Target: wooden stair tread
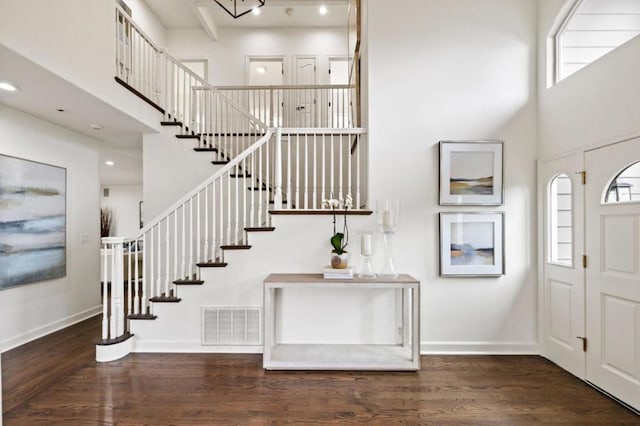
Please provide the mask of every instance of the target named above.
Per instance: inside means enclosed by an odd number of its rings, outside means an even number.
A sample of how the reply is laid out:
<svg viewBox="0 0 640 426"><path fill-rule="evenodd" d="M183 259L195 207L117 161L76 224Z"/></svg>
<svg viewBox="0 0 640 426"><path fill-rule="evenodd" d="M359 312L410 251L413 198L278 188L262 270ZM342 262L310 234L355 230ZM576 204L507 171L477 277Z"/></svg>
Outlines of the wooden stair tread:
<svg viewBox="0 0 640 426"><path fill-rule="evenodd" d="M333 215L334 213L333 211L328 209L318 210L291 209L290 209L286 210L270 210L269 213L273 215ZM347 210L346 212L343 210L336 210L335 213L336 215L355 215L353 216L362 215L371 215L373 212L370 210Z"/></svg>
<svg viewBox="0 0 640 426"><path fill-rule="evenodd" d="M250 249L251 247L251 245L222 245L220 248L224 250L243 250Z"/></svg>
<svg viewBox="0 0 640 426"><path fill-rule="evenodd" d="M112 339L99 339L95 341L95 344L101 346L105 346L112 345L124 342L125 341L134 336L134 334L127 332L126 333L122 335Z"/></svg>
<svg viewBox="0 0 640 426"><path fill-rule="evenodd" d="M204 268L208 268L225 267L228 265L226 262L203 262L201 263L197 263L196 266Z"/></svg>
<svg viewBox="0 0 640 426"><path fill-rule="evenodd" d="M157 296L149 299L151 302L168 303L176 303L181 301L181 299L174 296Z"/></svg>
<svg viewBox="0 0 640 426"><path fill-rule="evenodd" d="M130 314L132 315L128 315L127 318L133 320L153 320L157 319L157 316L152 314Z"/></svg>
<svg viewBox="0 0 640 426"><path fill-rule="evenodd" d="M173 281L173 284L180 285L200 285L204 284L204 280L194 279L181 279Z"/></svg>
<svg viewBox="0 0 640 426"><path fill-rule="evenodd" d="M198 135L188 134L176 134L175 137L179 139L199 139L199 137Z"/></svg>
<svg viewBox="0 0 640 426"><path fill-rule="evenodd" d="M248 187L248 190L255 191L267 191L271 192L274 191L270 188L262 187Z"/></svg>
<svg viewBox="0 0 640 426"><path fill-rule="evenodd" d="M251 178L251 174L247 173L243 174L244 173L235 173L228 175L232 178Z"/></svg>
<svg viewBox="0 0 640 426"><path fill-rule="evenodd" d="M243 229L247 232L267 232L274 231L275 229L275 227L246 227Z"/></svg>
<svg viewBox="0 0 640 426"><path fill-rule="evenodd" d="M196 147L198 148L193 148L194 151L199 152L218 152L218 149L214 147Z"/></svg>
<svg viewBox="0 0 640 426"><path fill-rule="evenodd" d="M229 160L215 160L211 162L211 163L215 165L225 165L229 163L231 161Z"/></svg>
<svg viewBox="0 0 640 426"><path fill-rule="evenodd" d="M161 121L161 126L182 126L182 122L176 121Z"/></svg>

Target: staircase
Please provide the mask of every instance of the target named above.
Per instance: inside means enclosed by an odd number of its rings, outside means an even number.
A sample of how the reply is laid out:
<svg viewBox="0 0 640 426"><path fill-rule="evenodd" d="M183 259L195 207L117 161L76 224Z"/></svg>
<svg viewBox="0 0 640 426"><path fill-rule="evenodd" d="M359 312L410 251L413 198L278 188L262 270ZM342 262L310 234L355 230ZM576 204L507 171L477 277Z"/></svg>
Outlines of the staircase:
<svg viewBox="0 0 640 426"><path fill-rule="evenodd" d="M107 361L119 358L134 350L133 330L142 335L164 332L172 327L153 327L161 312L181 303L183 294L193 293L193 297L203 297L187 289L216 285L216 272L228 267L231 254L251 250L250 239L275 231L272 214L332 214L331 210L322 210L322 200L350 195L356 207L350 214L367 215L363 157L366 132L359 128L294 128L270 127L259 118L262 113L238 103L197 76L177 61L156 47L119 7L116 14L118 45L116 57L116 81L162 113L161 125L175 130L176 143L190 142L193 150L207 156L217 169L212 175L151 221L135 235L128 238L103 238L101 251L103 312L102 337L95 348L97 361ZM259 310L261 301L254 290L246 298ZM238 308L230 308L219 315L237 316ZM244 309L245 320L255 314L251 309ZM193 315L192 311L184 312L177 317ZM255 321L246 320L255 328ZM241 338L236 344L242 346Z"/></svg>

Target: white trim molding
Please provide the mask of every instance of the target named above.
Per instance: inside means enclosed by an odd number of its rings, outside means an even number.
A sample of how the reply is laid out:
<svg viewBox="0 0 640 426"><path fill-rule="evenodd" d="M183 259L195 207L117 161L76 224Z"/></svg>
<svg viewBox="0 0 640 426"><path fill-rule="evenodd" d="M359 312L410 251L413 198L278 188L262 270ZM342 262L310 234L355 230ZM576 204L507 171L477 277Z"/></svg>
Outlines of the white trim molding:
<svg viewBox="0 0 640 426"><path fill-rule="evenodd" d="M421 355L540 355L538 344L537 342L502 342L498 341L494 342L489 341L483 342L458 342L454 341L448 342L433 342L421 342Z"/></svg>
<svg viewBox="0 0 640 426"><path fill-rule="evenodd" d="M204 345L199 341L134 341L133 344L132 352L155 353L226 353L249 354L263 354L263 345L253 346L216 346Z"/></svg>
<svg viewBox="0 0 640 426"><path fill-rule="evenodd" d="M0 342L0 353L2 353L17 347L34 340L65 328L80 322L97 315L102 312L102 306L100 305L95 307L88 309L67 317L54 321L48 324L32 330L4 341Z"/></svg>

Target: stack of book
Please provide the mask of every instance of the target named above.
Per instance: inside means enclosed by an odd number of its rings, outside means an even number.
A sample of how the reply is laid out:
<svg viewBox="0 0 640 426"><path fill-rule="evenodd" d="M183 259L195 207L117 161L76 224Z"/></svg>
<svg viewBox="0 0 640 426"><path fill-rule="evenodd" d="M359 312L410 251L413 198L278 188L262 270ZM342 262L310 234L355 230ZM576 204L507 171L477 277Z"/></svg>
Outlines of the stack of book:
<svg viewBox="0 0 640 426"><path fill-rule="evenodd" d="M352 266L344 269L335 269L328 266L324 268L324 279L353 279L354 275Z"/></svg>

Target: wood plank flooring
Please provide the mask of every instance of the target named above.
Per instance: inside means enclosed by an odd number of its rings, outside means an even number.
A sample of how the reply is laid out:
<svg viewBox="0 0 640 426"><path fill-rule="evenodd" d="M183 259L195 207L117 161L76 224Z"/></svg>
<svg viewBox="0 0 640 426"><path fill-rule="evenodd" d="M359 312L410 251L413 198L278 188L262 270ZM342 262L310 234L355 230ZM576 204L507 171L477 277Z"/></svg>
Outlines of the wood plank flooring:
<svg viewBox="0 0 640 426"><path fill-rule="evenodd" d="M261 355L177 354L133 354L116 362L101 364L95 363L93 340L98 334L99 322L94 319L3 354L4 425L216 425L364 423L386 425L404 424L445 425L539 425L543 424L608 425L640 425L640 417L596 391L543 358L535 356L422 356L422 370L416 373L358 372L268 372L261 369ZM61 347L69 347L67 355Z"/></svg>

